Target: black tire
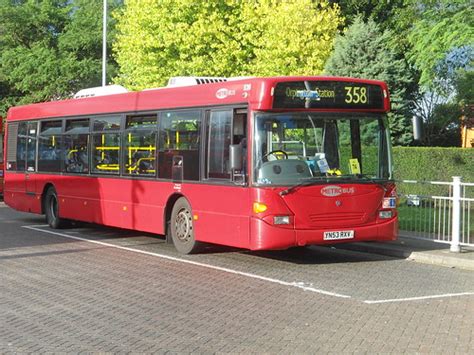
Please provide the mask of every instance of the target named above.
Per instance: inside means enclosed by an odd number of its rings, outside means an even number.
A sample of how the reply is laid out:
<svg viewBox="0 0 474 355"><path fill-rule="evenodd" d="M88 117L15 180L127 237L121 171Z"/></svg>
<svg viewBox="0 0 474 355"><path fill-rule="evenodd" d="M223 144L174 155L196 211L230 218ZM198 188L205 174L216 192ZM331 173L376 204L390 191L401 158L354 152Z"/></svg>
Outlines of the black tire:
<svg viewBox="0 0 474 355"><path fill-rule="evenodd" d="M57 194L54 188L50 187L47 191L45 195L44 202L44 208L46 219L46 221L51 228L55 229L59 229L64 227L67 223L67 221L59 217L59 204Z"/></svg>
<svg viewBox="0 0 474 355"><path fill-rule="evenodd" d="M202 244L195 240L192 211L189 202L184 197L180 197L175 203L172 210L169 227L172 240L175 247L181 254L189 254L198 252Z"/></svg>

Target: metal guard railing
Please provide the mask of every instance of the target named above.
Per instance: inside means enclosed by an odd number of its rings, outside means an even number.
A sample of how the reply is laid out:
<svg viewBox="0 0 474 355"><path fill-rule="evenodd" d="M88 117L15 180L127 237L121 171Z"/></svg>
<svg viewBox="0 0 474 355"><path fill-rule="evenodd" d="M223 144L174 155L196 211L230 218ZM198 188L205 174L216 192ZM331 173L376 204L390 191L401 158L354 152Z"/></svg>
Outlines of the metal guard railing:
<svg viewBox="0 0 474 355"><path fill-rule="evenodd" d="M474 246L474 217L472 213L474 206L474 183L463 183L461 177L454 177L452 182L402 180L397 181L399 199L399 215L400 229L403 234L412 237L428 239L438 242L449 243L451 252L461 252L461 246Z"/></svg>

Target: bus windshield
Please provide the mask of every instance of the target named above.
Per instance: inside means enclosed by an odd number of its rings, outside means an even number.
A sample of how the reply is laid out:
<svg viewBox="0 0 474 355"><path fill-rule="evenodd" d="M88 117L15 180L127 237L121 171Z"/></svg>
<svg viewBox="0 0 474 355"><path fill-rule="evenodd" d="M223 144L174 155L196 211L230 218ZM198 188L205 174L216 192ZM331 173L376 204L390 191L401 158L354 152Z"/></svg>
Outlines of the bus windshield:
<svg viewBox="0 0 474 355"><path fill-rule="evenodd" d="M391 178L391 166L388 122L384 114L291 112L279 113L265 113L257 112L255 117L254 183L261 185L281 185L285 186L315 182L340 181L347 179L351 181L363 181L386 180Z"/></svg>

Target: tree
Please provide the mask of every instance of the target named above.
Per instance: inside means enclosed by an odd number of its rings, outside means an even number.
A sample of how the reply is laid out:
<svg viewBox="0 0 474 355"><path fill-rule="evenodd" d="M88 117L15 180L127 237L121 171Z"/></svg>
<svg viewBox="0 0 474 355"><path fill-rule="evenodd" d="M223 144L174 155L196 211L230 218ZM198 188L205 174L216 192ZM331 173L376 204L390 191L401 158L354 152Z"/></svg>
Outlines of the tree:
<svg viewBox="0 0 474 355"><path fill-rule="evenodd" d="M359 16L350 27L349 26L343 35L337 37L335 44L335 50L328 60L325 67L326 73L333 75L382 80L388 83L392 105L392 111L389 115L393 142L399 145L405 145L410 143L412 139L411 128L411 113L414 93L413 84L414 79L409 68L403 59L398 59L389 44L391 33L387 31L382 32L374 21L370 19L365 23Z"/></svg>
<svg viewBox="0 0 474 355"><path fill-rule="evenodd" d="M396 20L395 16L398 11L406 6L406 0L330 0L330 3L338 4L345 19L344 26L349 26L357 17L361 17L365 21L370 19L377 23L380 27L382 31L391 27Z"/></svg>
<svg viewBox="0 0 474 355"><path fill-rule="evenodd" d="M416 19L411 27L407 38L412 46L409 56L419 71L421 71L420 84L426 87L436 89L437 67L440 62L444 60L447 54L458 48L468 46L472 47L474 36L474 6L472 1L466 0L410 0L410 7L406 10L412 12L412 15L406 17L415 17Z"/></svg>
<svg viewBox="0 0 474 355"><path fill-rule="evenodd" d="M0 17L2 21L0 25L0 95L0 114L4 114L9 106L69 97L80 88L101 85L102 31L102 3L95 0L46 0L42 1L30 0L16 1L0 0ZM113 69L115 64L109 60L109 77L114 74ZM121 1L116 0L109 2L112 8L117 7Z"/></svg>
<svg viewBox="0 0 474 355"><path fill-rule="evenodd" d="M325 60L330 54L338 26L342 20L337 6L329 6L327 1L300 0L295 2L271 0L253 1L240 1L218 0L207 2L198 2L190 0L164 0L159 2L152 0L130 0L122 10L116 13L118 36L114 48L115 57L120 67L120 73L115 80L134 90L164 85L169 77L182 75L205 76L279 75L300 74L318 74L322 71Z"/></svg>

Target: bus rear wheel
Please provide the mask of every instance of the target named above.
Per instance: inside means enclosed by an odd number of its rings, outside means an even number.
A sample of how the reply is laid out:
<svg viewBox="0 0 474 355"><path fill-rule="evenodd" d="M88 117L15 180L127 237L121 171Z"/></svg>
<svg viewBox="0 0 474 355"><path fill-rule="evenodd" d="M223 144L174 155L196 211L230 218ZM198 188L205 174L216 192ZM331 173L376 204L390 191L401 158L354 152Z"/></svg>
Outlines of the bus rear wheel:
<svg viewBox="0 0 474 355"><path fill-rule="evenodd" d="M45 195L44 202L44 208L46 219L46 221L50 227L54 229L58 229L64 227L67 221L59 217L59 206L57 194L54 188L50 187L47 191Z"/></svg>
<svg viewBox="0 0 474 355"><path fill-rule="evenodd" d="M172 240L175 247L181 254L189 254L197 252L202 244L195 240L193 221L193 217L190 204L184 197L180 197L175 203L172 210L170 223L169 227Z"/></svg>

